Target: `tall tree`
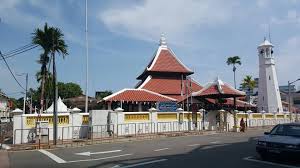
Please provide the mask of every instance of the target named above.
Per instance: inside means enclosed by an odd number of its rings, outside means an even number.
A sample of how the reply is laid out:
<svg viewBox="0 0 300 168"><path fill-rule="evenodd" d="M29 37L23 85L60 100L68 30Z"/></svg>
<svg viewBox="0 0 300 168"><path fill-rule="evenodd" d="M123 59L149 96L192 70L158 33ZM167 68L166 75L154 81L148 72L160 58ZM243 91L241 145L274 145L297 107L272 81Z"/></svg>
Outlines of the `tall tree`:
<svg viewBox="0 0 300 168"><path fill-rule="evenodd" d="M58 82L57 86L58 88L58 94L61 98L65 99L66 98L76 97L82 95L82 90L80 86L78 84L74 83L71 82L67 83Z"/></svg>
<svg viewBox="0 0 300 168"><path fill-rule="evenodd" d="M51 28L48 27L47 23L46 22L43 29L39 29L39 28L34 30L32 39L32 43L38 45L43 48L43 52L40 56L38 63L41 64L41 68L39 77L38 78L38 82L40 79L41 84L40 86L41 90L40 99L40 107L42 112L44 107L45 83L46 77L47 65L49 62L49 56L51 45Z"/></svg>
<svg viewBox="0 0 300 168"><path fill-rule="evenodd" d="M255 80L252 79L252 76L248 75L243 79L242 83L242 87L243 89L247 89L248 91L248 100L250 104L250 91L254 89L256 82L255 84Z"/></svg>
<svg viewBox="0 0 300 168"><path fill-rule="evenodd" d="M42 30L38 28L34 30L32 38L32 43L38 45L43 49L43 53L40 56L40 58L38 62L41 64L41 91L40 106L42 112L44 107L45 91L45 84L47 73L47 64L49 63L50 57L50 56L54 56L55 53L58 53L64 57L64 56L68 55L67 48L67 46L64 40L64 36L60 29L53 27L49 27L46 22Z"/></svg>
<svg viewBox="0 0 300 168"><path fill-rule="evenodd" d="M105 97L110 95L114 93L110 90L103 90L105 91L100 91L96 92L95 98L99 100L101 100Z"/></svg>
<svg viewBox="0 0 300 168"><path fill-rule="evenodd" d="M241 60L239 56L234 56L232 57L228 57L227 62L226 60L227 65L231 65L233 66L234 80L234 86L236 89L236 72L235 74L236 70L236 65L241 65Z"/></svg>
<svg viewBox="0 0 300 168"><path fill-rule="evenodd" d="M233 66L234 82L234 86L236 90L236 66L237 65L241 65L241 60L239 56L234 56L232 57L228 57L226 62L228 66L229 65L232 65ZM236 114L232 115L234 116L234 128L237 129L237 123ZM234 97L234 109L236 109L236 97Z"/></svg>

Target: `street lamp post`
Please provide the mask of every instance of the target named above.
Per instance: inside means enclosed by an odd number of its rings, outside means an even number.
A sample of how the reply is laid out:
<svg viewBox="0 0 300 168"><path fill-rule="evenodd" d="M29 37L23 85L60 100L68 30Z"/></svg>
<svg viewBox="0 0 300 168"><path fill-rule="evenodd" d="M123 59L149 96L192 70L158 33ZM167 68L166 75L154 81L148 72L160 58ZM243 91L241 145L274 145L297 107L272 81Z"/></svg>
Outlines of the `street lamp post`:
<svg viewBox="0 0 300 168"><path fill-rule="evenodd" d="M19 74L16 75L20 76L26 75L25 78L26 82L25 91L23 103L23 112L25 115L26 107L27 94L28 86L28 73L23 73Z"/></svg>
<svg viewBox="0 0 300 168"><path fill-rule="evenodd" d="M290 120L292 123L292 119L291 104L291 87L290 89L291 84L292 84L300 80L300 78L298 78L298 79L292 82L288 81L288 109L290 113ZM297 114L296 115L297 117Z"/></svg>

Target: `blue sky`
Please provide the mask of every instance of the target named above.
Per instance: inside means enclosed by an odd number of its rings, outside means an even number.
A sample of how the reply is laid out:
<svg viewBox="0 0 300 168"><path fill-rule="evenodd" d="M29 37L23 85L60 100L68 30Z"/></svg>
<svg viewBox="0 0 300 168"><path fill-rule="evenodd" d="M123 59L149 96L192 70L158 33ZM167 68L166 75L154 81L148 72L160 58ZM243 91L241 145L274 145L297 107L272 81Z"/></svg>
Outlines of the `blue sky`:
<svg viewBox="0 0 300 168"><path fill-rule="evenodd" d="M274 51L276 60L279 85L286 85L288 80L293 80L300 77L299 71L300 54L300 0L255 0L251 1L223 0L118 0L104 1L88 0L88 9L90 68L89 95L93 96L96 90L111 90L116 91L123 88L132 87L137 83L136 77L141 73L150 60L158 45L160 34L165 33L168 45L185 64L196 72L193 77L203 85L218 76L223 80L229 83L233 83L232 68L227 66L225 62L228 56L239 55L242 60L242 66L238 67L237 74L237 81L240 82L245 75L258 76L258 64L257 47L268 34L268 24L271 28L271 39L275 47ZM35 28L43 26L45 22L52 26L59 27L64 32L66 41L69 46L69 54L64 60L60 57L57 61L59 81L68 82L76 82L85 88L85 5L85 0L54 0L50 1L44 0L0 0L0 33L1 41L0 50L4 53L27 44L31 42L31 34ZM34 88L38 86L34 75L40 68L36 61L42 50L35 49L7 60L15 73L29 72L29 86ZM2 60L0 66L0 88L9 95L15 97L22 96L10 93L22 91L10 75ZM17 78L24 84L24 77Z"/></svg>

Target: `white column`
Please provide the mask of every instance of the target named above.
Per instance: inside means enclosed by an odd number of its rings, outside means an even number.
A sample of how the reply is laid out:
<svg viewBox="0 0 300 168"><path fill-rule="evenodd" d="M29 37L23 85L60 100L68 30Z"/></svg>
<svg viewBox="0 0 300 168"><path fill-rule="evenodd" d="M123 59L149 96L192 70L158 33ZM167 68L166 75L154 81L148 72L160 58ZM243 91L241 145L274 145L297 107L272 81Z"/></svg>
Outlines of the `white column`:
<svg viewBox="0 0 300 168"><path fill-rule="evenodd" d="M20 144L21 142L21 140L22 134L20 129L23 129L23 123L24 125L22 114L24 112L14 112L13 114L12 112L13 118L13 143L16 144ZM14 131L16 130L18 129L18 131Z"/></svg>
<svg viewBox="0 0 300 168"><path fill-rule="evenodd" d="M138 104L138 111L141 112L142 110L142 103L140 101Z"/></svg>

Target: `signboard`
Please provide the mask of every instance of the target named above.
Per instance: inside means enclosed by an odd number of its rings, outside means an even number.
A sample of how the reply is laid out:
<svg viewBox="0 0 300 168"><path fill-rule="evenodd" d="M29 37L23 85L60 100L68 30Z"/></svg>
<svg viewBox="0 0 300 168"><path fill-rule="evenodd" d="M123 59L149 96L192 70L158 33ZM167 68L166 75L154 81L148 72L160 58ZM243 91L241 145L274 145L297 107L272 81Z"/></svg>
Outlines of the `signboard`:
<svg viewBox="0 0 300 168"><path fill-rule="evenodd" d="M176 112L177 108L177 103L175 102L158 102L157 108L159 112Z"/></svg>

